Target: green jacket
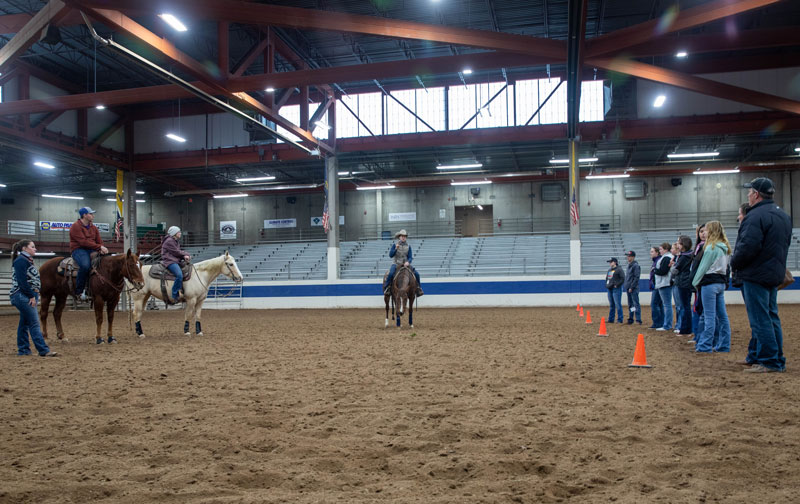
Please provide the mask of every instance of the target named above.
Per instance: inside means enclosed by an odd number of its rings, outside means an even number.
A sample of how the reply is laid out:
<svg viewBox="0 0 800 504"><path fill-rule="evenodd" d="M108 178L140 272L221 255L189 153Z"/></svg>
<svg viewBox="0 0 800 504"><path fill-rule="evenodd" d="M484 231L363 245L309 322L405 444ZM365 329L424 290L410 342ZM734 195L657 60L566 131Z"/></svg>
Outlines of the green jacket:
<svg viewBox="0 0 800 504"><path fill-rule="evenodd" d="M722 242L705 248L701 261L695 273L692 284L695 288L700 284L704 276L709 275L721 275L723 282L726 275L729 262L728 249Z"/></svg>

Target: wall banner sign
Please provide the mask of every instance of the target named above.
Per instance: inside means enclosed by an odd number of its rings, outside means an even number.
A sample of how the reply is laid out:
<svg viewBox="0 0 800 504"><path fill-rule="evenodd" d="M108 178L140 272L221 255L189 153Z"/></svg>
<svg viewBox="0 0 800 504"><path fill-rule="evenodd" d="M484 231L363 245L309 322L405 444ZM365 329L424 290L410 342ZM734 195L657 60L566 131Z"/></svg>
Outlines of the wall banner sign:
<svg viewBox="0 0 800 504"><path fill-rule="evenodd" d="M36 221L8 220L7 222L9 235L36 235Z"/></svg>
<svg viewBox="0 0 800 504"><path fill-rule="evenodd" d="M293 228L297 227L296 219L274 219L270 220L264 220L264 229L289 228Z"/></svg>
<svg viewBox="0 0 800 504"><path fill-rule="evenodd" d="M68 230L74 222L54 221L40 221L39 225L39 229L43 231L63 231Z"/></svg>
<svg viewBox="0 0 800 504"><path fill-rule="evenodd" d="M220 221L220 239L236 239L237 235L237 223L234 219L234 221Z"/></svg>
<svg viewBox="0 0 800 504"><path fill-rule="evenodd" d="M389 222L412 221L416 221L416 212L406 212L404 213L389 213Z"/></svg>
<svg viewBox="0 0 800 504"><path fill-rule="evenodd" d="M310 219L310 223L311 227L321 227L322 225L322 217L320 216L318 217L311 217ZM344 215L340 215L339 218L339 225L341 226L345 224L345 219Z"/></svg>

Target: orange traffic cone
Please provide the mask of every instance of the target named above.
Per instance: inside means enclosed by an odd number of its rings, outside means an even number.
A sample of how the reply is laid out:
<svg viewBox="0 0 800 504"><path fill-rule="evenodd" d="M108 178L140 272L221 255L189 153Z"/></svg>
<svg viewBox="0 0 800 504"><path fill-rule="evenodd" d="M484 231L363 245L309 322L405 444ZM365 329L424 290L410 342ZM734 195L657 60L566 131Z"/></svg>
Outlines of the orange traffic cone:
<svg viewBox="0 0 800 504"><path fill-rule="evenodd" d="M584 316L583 307L580 307L579 315L582 319Z"/></svg>
<svg viewBox="0 0 800 504"><path fill-rule="evenodd" d="M577 305L576 312L579 312L581 310L581 306L579 302Z"/></svg>
<svg viewBox="0 0 800 504"><path fill-rule="evenodd" d="M598 336L608 336L608 335L605 318L601 317L601 319L599 331Z"/></svg>
<svg viewBox="0 0 800 504"><path fill-rule="evenodd" d="M590 324L592 323L591 319L590 312L588 309L586 313L586 318L585 322L586 324Z"/></svg>
<svg viewBox="0 0 800 504"><path fill-rule="evenodd" d="M645 345L644 341L643 334L639 333L638 336L634 355L632 363L627 367L647 368L651 368L652 366L647 364Z"/></svg>

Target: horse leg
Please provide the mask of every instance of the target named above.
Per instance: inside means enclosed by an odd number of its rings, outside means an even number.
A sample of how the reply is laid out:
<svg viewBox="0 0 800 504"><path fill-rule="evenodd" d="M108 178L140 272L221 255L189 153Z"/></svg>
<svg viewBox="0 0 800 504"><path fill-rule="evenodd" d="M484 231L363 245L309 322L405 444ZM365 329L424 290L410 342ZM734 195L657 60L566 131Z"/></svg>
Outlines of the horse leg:
<svg viewBox="0 0 800 504"><path fill-rule="evenodd" d="M113 337L113 323L116 306L118 302L118 298L117 301L110 300L107 304L106 308L106 312L108 324L107 331L107 340L108 344L114 344L118 343L117 339Z"/></svg>
<svg viewBox="0 0 800 504"><path fill-rule="evenodd" d="M94 308L96 319L96 344L100 344L104 342L103 338L101 336L101 332L103 320L103 312L104 300L97 295L94 299Z"/></svg>
<svg viewBox="0 0 800 504"><path fill-rule="evenodd" d="M64 337L64 333L63 328L61 321L62 314L67 304L68 296L60 297L56 296L56 303L53 312L54 319L56 326L58 339L64 342L70 341ZM44 315L46 316L46 312Z"/></svg>
<svg viewBox="0 0 800 504"><path fill-rule="evenodd" d="M389 322L389 296L384 296L385 304L385 324L384 328L388 328Z"/></svg>
<svg viewBox="0 0 800 504"><path fill-rule="evenodd" d="M201 322L201 316L202 306L203 300L198 300L195 305L195 332L197 336L202 336L204 335L202 331Z"/></svg>
<svg viewBox="0 0 800 504"><path fill-rule="evenodd" d="M185 313L184 336L191 336L190 329L190 321L192 317L193 311L194 313L195 302L187 300L186 302Z"/></svg>
<svg viewBox="0 0 800 504"><path fill-rule="evenodd" d="M414 298L410 296L409 301L408 316L409 320L409 324L410 328L414 328L413 321L413 304Z"/></svg>
<svg viewBox="0 0 800 504"><path fill-rule="evenodd" d="M39 312L40 324L43 337L46 339L48 338L47 331L47 318L49 310L49 305L51 300L51 296L42 295L40 302L40 310Z"/></svg>
<svg viewBox="0 0 800 504"><path fill-rule="evenodd" d="M147 302L150 296L150 293L146 293L142 296L137 296L134 300L134 310L135 330L137 335L141 338L145 338L145 334L143 332L141 322L141 317Z"/></svg>

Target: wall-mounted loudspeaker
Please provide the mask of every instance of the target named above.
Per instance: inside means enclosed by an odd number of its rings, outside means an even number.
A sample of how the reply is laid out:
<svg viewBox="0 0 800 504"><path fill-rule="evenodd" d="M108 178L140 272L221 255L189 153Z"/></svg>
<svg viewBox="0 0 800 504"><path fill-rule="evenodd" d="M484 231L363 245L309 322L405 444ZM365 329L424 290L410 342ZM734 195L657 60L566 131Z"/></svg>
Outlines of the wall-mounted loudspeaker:
<svg viewBox="0 0 800 504"><path fill-rule="evenodd" d="M295 204L297 200L298 199L294 196L288 196L286 199L288 204Z"/></svg>
<svg viewBox="0 0 800 504"><path fill-rule="evenodd" d="M671 179L671 185L674 187L680 186L682 183L682 178L676 177Z"/></svg>

